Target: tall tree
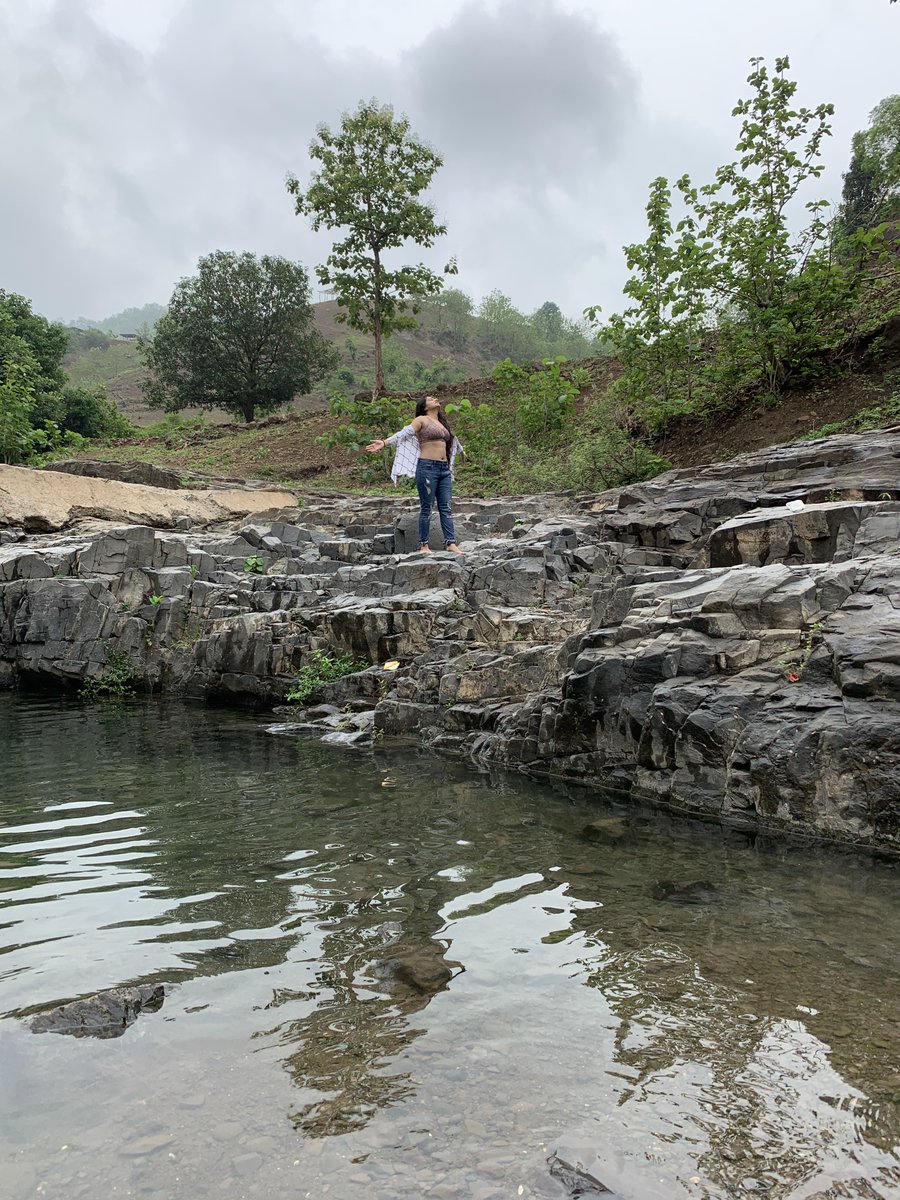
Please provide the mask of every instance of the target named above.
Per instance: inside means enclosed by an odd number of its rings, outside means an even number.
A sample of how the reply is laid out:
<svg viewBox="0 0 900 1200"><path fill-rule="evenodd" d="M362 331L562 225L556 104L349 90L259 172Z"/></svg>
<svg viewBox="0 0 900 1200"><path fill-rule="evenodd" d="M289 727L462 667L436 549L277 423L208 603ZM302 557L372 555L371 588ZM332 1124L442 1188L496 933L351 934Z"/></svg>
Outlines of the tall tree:
<svg viewBox="0 0 900 1200"><path fill-rule="evenodd" d="M68 348L68 332L61 324L48 321L45 317L33 312L30 301L21 295L0 290L0 311L9 319L3 324L15 336L24 340L34 358L37 369L33 382L37 394L55 392L65 385L65 374L62 367L62 362Z"/></svg>
<svg viewBox="0 0 900 1200"><path fill-rule="evenodd" d="M144 390L149 401L173 412L191 406L223 409L248 421L288 403L296 394L303 394L335 364L338 356L329 342L314 329L308 275L302 266L280 257L217 251L199 260L197 275L178 282L166 312L158 321L152 338L141 343L150 376Z"/></svg>
<svg viewBox="0 0 900 1200"><path fill-rule="evenodd" d="M845 233L851 234L858 228L868 229L883 221L896 219L900 214L900 95L893 95L882 100L870 114L870 127L853 135L851 160L844 180L840 220Z"/></svg>
<svg viewBox="0 0 900 1200"><path fill-rule="evenodd" d="M336 291L341 319L354 328L374 335L375 344L375 393L384 392L382 341L398 329L415 327L417 323L410 314L418 311L417 300L438 293L444 284L440 276L421 264L390 268L384 257L409 242L428 249L447 229L437 221L433 207L420 199L442 162L440 156L411 133L408 118L395 116L392 106L362 101L355 113L345 113L337 133L322 124L309 148L310 157L321 166L304 191L295 175L288 176L287 189L295 198L295 213L309 215L313 229L348 229L347 237L335 243L325 265L316 268L320 282ZM445 273L456 273L452 260L445 268Z"/></svg>

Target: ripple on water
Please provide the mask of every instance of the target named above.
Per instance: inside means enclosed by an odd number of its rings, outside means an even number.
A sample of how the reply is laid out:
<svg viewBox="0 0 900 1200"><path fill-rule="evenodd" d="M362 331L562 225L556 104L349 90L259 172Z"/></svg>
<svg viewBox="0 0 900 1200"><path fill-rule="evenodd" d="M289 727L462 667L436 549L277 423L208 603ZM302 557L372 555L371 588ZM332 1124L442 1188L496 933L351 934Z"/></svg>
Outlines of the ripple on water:
<svg viewBox="0 0 900 1200"><path fill-rule="evenodd" d="M605 845L590 797L510 777L493 778L415 753L346 756L313 742L267 737L248 716L147 703L116 710L0 696L0 753L4 774L0 835L0 1168L9 1196L122 1194L378 1196L559 1196L547 1159L554 1148L627 1196L731 1198L754 1192L796 1198L900 1195L899 873L892 865L742 838L636 810L621 810ZM165 982L165 1003L111 1042L30 1033L27 1016L105 988Z"/></svg>

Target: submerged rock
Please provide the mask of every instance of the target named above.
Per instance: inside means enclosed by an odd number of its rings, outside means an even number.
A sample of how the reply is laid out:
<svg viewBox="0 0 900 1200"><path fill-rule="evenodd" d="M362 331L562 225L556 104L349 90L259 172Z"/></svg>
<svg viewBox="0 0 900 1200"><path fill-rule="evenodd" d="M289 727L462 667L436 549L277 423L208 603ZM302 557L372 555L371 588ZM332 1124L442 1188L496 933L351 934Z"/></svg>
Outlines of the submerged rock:
<svg viewBox="0 0 900 1200"><path fill-rule="evenodd" d="M423 946L397 947L387 956L371 964L370 973L376 980L400 985L424 996L430 997L445 989L454 976L453 968L460 968L460 963L448 964L443 957L443 947L430 941Z"/></svg>
<svg viewBox="0 0 900 1200"><path fill-rule="evenodd" d="M613 1195L612 1190L608 1187L578 1160L568 1161L572 1156L563 1157L557 1152L553 1152L548 1159L550 1175L561 1183L569 1196L576 1197L596 1195Z"/></svg>
<svg viewBox="0 0 900 1200"><path fill-rule="evenodd" d="M720 899L720 895L716 888L709 882L700 880L683 883L679 883L669 880L663 880L655 882L651 889L651 896L655 900L687 905L702 905L715 903Z"/></svg>
<svg viewBox="0 0 900 1200"><path fill-rule="evenodd" d="M620 844L627 838L628 830L626 822L620 818L603 818L586 824L582 830L581 835L585 840L601 845L615 846Z"/></svg>
<svg viewBox="0 0 900 1200"><path fill-rule="evenodd" d="M32 1018L29 1024L34 1033L50 1032L79 1037L113 1038L121 1036L143 1011L157 1012L164 1004L165 990L162 985L140 985L135 987L116 988L48 1010Z"/></svg>

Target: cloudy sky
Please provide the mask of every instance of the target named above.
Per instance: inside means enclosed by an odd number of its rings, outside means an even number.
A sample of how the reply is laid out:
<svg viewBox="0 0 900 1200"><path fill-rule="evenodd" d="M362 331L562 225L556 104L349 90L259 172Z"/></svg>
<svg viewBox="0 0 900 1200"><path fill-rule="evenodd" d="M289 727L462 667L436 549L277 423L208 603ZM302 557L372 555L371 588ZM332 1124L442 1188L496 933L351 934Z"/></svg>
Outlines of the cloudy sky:
<svg viewBox="0 0 900 1200"><path fill-rule="evenodd" d="M295 215L283 182L289 170L308 178L307 146L319 122L338 123L341 112L372 96L409 114L415 131L445 158L431 195L448 229L431 262L459 258L458 285L477 298L498 287L527 311L552 298L571 316L594 302L615 310L624 276L621 245L641 238L647 186L652 177L690 172L700 182L731 157L737 126L730 109L747 90L748 57L788 54L802 103L837 105L820 194L838 199L851 137L880 98L900 91L900 5L881 0L419 0L0 0L0 288L21 292L50 318L103 317L128 306L166 301L177 278L192 272L199 256L218 248L285 254L311 269L327 255L329 240Z"/></svg>

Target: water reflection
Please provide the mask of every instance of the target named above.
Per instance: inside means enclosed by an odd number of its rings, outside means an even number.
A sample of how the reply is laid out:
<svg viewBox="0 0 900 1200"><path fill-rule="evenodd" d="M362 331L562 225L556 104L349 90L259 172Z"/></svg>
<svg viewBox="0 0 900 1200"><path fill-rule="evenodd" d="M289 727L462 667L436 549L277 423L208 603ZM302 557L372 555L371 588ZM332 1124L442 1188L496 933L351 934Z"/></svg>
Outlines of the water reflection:
<svg viewBox="0 0 900 1200"><path fill-rule="evenodd" d="M462 1193L559 1195L546 1167L547 1145L562 1137L599 1162L600 1177L628 1195L730 1197L755 1189L780 1197L852 1195L860 1178L873 1196L889 1195L900 1128L898 870L842 854L736 842L716 831L630 811L586 832L599 813L585 798L503 776L490 778L420 755L340 755L315 743L268 738L250 717L142 704L121 713L0 698L4 770L0 862L0 1036L6 1050L0 1096L0 1153L33 1180L64 1181L51 1149L62 1136L81 1147L86 1183L169 1194L163 1161L143 1147L167 1145L195 1196L213 1195L243 1179L240 1155L257 1154L258 1194L278 1194L286 1164L299 1163L319 1195L421 1195L442 1179ZM170 988L163 1011L138 1017L113 1059L28 1035L23 1017L114 985L162 983ZM170 1118L173 1057L179 1064L193 1137L182 1149L178 1112ZM109 1094L100 1119L78 1102L85 1087ZM155 1117L138 1136L128 1123L147 1101ZM244 1116L253 1096L255 1134Z"/></svg>

